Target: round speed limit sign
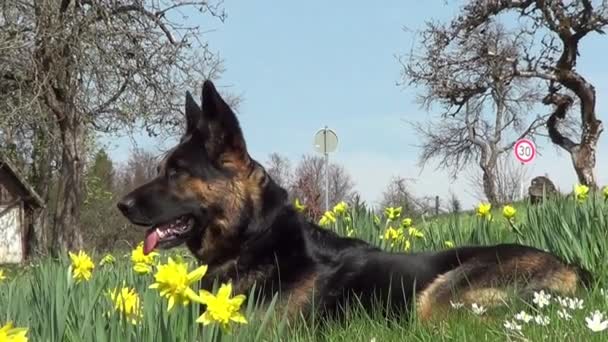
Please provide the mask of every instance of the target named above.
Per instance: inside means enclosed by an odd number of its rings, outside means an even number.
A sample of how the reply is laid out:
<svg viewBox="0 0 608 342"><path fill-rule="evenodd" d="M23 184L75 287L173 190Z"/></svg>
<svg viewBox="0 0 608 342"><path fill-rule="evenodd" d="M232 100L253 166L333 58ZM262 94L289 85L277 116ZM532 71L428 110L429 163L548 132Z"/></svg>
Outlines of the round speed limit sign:
<svg viewBox="0 0 608 342"><path fill-rule="evenodd" d="M515 143L514 148L514 153L516 157L520 162L525 164L530 163L535 159L536 155L536 149L535 145L531 140L527 139L520 139Z"/></svg>

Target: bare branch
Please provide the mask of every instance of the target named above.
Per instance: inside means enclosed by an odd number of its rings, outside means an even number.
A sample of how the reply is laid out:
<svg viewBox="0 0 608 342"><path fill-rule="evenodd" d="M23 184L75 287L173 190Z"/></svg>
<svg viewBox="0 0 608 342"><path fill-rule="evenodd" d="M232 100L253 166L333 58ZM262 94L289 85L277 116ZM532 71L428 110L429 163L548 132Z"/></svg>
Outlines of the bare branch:
<svg viewBox="0 0 608 342"><path fill-rule="evenodd" d="M144 8L143 4L134 4L132 5L126 5L118 7L112 10L110 14L120 14L130 12L138 12L142 14L146 17L153 21L163 32L168 40L172 44L177 44L172 32L166 24L162 21L162 17L166 11L158 11L156 14L149 11ZM180 7L184 5L179 6L175 5L172 8Z"/></svg>
<svg viewBox="0 0 608 342"><path fill-rule="evenodd" d="M560 94L555 91L549 94L543 99L543 103L549 105L554 105L555 109L547 121L547 126L550 138L553 143L570 152L577 144L560 133L558 126L559 122L564 119L567 112L573 104L573 99L568 95L564 94Z"/></svg>
<svg viewBox="0 0 608 342"><path fill-rule="evenodd" d="M122 94L126 91L129 81L130 77L128 76L126 77L125 77L122 84L115 93L116 94L111 95L106 101L94 109L93 109L91 114L93 115L98 114L104 111L112 104L118 100Z"/></svg>
<svg viewBox="0 0 608 342"><path fill-rule="evenodd" d="M462 9L462 14L452 21L451 26L453 32L451 35L451 39L456 38L461 32L466 35L480 26L485 24L490 21L490 18L508 10L516 9L523 11L535 3L535 0L472 0Z"/></svg>
<svg viewBox="0 0 608 342"><path fill-rule="evenodd" d="M501 153L507 152L512 150L518 140L526 138L532 138L534 141L534 137L539 134L537 131L539 128L546 124L547 120L547 116L537 116L528 126L517 138L513 140L503 148L501 149Z"/></svg>

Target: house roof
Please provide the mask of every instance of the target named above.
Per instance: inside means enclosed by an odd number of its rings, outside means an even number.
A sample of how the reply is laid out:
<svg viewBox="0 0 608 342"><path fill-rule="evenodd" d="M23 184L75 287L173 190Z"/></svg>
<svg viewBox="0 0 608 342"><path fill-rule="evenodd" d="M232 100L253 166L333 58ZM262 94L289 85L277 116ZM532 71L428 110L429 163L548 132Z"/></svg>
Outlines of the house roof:
<svg viewBox="0 0 608 342"><path fill-rule="evenodd" d="M44 202L38 193L34 189L25 179L19 172L17 168L11 163L0 155L0 169L6 170L18 183L29 196L23 200L43 209L45 206Z"/></svg>

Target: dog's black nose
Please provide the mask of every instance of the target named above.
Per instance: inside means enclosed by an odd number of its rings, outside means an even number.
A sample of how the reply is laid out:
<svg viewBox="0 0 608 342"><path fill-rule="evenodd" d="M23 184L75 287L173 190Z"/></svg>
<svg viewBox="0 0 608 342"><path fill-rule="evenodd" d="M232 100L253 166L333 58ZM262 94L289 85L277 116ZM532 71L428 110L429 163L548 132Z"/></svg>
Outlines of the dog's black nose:
<svg viewBox="0 0 608 342"><path fill-rule="evenodd" d="M135 205L135 200L131 197L124 197L122 200L117 203L117 206L120 211L126 216L132 210Z"/></svg>

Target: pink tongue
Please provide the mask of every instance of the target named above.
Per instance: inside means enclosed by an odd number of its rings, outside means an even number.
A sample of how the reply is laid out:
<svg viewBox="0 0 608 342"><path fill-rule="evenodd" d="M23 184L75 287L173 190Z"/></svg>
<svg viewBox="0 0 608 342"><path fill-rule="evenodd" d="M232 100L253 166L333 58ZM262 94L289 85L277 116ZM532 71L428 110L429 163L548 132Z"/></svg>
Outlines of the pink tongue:
<svg viewBox="0 0 608 342"><path fill-rule="evenodd" d="M159 236L156 229L151 229L151 230L147 232L144 242L143 251L145 255L148 255L151 251L155 249L159 242Z"/></svg>

